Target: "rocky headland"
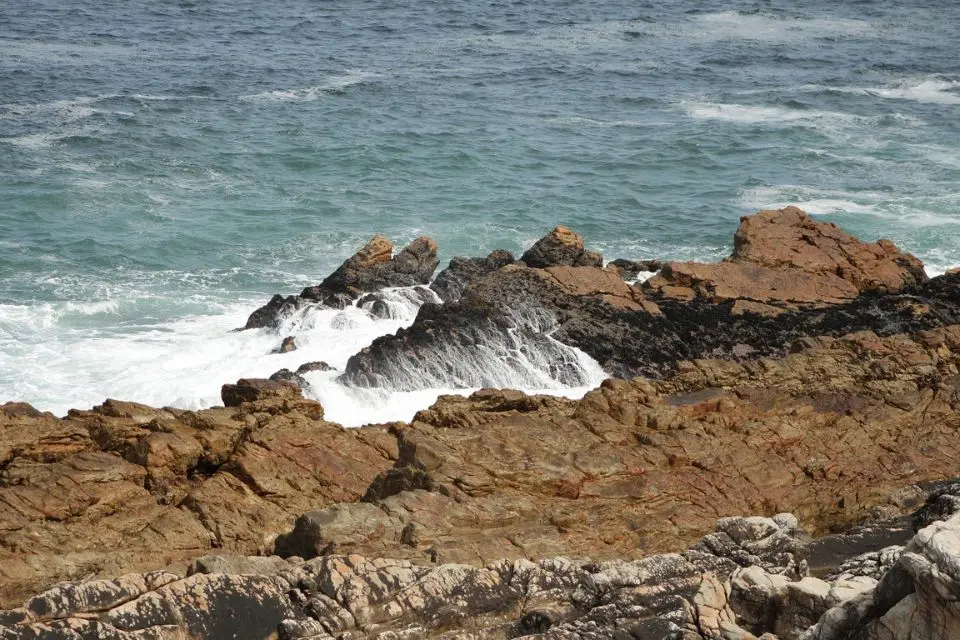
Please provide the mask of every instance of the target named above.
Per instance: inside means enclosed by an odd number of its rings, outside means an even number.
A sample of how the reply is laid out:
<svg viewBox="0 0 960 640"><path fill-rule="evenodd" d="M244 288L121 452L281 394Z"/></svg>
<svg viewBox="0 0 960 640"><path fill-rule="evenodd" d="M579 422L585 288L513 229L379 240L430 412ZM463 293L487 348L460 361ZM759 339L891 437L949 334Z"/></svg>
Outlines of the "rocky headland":
<svg viewBox="0 0 960 640"><path fill-rule="evenodd" d="M23 403L0 404L0 638L138 639L595 638L910 640L960 637L960 486L960 472L960 273L928 278L920 261L885 240L867 244L792 207L743 218L729 259L713 264L604 259L571 230L559 226L518 258L504 251L454 259L438 274L437 244L421 237L395 254L391 241L378 235L323 282L296 295L278 295L252 313L244 329L276 331L278 349L295 350L295 340L280 331L287 319L317 306L357 305L376 315L391 314L388 291L397 286L423 306L411 325L353 355L340 379L353 386L419 389L441 381L464 388L489 386L492 368L536 365L570 386L583 383L576 353L587 353L612 377L578 401L487 387L467 397L445 395L410 421L348 429L324 420L324 406L311 399L304 373L328 367L318 362L265 379L245 379L223 385L223 406L193 412L114 400L58 418Z"/></svg>

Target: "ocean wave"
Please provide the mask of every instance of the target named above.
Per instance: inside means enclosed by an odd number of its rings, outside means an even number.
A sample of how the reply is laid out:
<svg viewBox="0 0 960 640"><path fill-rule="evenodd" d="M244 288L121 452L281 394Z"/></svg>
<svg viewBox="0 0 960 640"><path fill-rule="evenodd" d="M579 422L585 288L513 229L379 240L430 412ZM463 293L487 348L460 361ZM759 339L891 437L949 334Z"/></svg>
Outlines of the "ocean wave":
<svg viewBox="0 0 960 640"><path fill-rule="evenodd" d="M292 89L279 89L261 92L256 94L240 96L240 100L250 102L303 102L314 101L327 94L342 92L352 86L373 82L382 76L378 73L366 71L349 71L341 75L330 77L324 84Z"/></svg>
<svg viewBox="0 0 960 640"><path fill-rule="evenodd" d="M960 88L960 81L950 81L938 77L920 80L906 81L887 87L872 89L864 89L863 92L869 95L875 95L886 99L907 100L919 102L952 105L960 104L960 94L955 91Z"/></svg>
<svg viewBox="0 0 960 640"><path fill-rule="evenodd" d="M830 120L851 122L856 120L857 116L850 114L817 110L802 110L779 107L732 104L709 102L693 102L685 101L680 103L680 107L690 116L697 119L713 119L736 123L751 124L792 124L801 123L814 124L819 121Z"/></svg>

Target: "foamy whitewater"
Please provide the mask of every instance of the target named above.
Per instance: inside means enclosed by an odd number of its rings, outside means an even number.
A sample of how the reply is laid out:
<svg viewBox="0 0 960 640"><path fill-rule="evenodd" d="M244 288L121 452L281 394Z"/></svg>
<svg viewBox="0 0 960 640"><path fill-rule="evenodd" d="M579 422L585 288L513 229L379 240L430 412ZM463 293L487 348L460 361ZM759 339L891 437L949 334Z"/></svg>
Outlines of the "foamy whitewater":
<svg viewBox="0 0 960 640"><path fill-rule="evenodd" d="M740 215L793 203L869 241L884 236L923 259L931 275L960 264L960 86L954 42L960 27L960 3L881 1L855 4L815 0L670 2L476 3L231 2L123 3L116 5L40 0L0 6L0 341L0 401L23 400L59 414L113 397L159 405L202 407L218 403L220 384L321 360L341 370L350 356L378 337L413 322L419 298L403 290L390 291L391 318L377 319L365 309L309 309L276 332L231 332L274 293L290 294L320 281L375 233L385 233L400 245L423 233L437 239L444 259L502 248L519 253L559 222L574 228L607 257L717 260L726 254ZM605 375L588 357L549 338L553 319L517 309L515 330L467 353L451 345L442 360L387 371L383 389L352 389L337 383L338 372L308 374L310 393L322 401L330 419L351 424L409 418L441 394L497 386L577 396ZM296 336L298 351L271 354L285 335Z"/></svg>

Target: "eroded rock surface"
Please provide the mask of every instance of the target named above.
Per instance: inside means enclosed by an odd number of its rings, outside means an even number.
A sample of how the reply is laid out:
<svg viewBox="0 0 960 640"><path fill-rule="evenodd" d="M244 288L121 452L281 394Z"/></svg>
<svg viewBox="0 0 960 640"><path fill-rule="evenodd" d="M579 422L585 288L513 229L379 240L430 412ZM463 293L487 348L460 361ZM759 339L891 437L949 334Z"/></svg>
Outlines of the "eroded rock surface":
<svg viewBox="0 0 960 640"><path fill-rule="evenodd" d="M817 222L795 206L779 210L765 211L743 218L734 240L734 250L726 261L716 264L671 262L665 265L660 273L646 282L643 289L652 296L684 299L702 298L717 302L739 300L768 305L778 308L816 307L848 301L865 292L894 293L926 282L928 278L920 260L900 250L888 239L865 244L831 223Z"/></svg>
<svg viewBox="0 0 960 640"><path fill-rule="evenodd" d="M297 516L320 505L360 499L378 473L390 467L396 454L396 440L384 429L347 430L322 420L323 410L318 403L301 398L297 388L284 382L281 394L262 394L235 407L190 411L163 409L110 400L90 411L72 411L64 420L37 412L25 404L0 406L0 606L9 605L57 581L165 568L214 550L255 553L272 548L275 536L291 528Z"/></svg>

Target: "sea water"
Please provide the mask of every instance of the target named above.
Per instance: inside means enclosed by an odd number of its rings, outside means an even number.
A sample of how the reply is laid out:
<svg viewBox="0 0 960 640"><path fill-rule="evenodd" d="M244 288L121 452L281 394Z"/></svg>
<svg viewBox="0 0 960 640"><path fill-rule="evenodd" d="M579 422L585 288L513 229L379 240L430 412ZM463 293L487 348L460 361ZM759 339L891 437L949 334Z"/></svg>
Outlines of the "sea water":
<svg viewBox="0 0 960 640"><path fill-rule="evenodd" d="M870 241L885 236L923 259L932 275L960 263L960 74L954 39L960 31L960 3L787 1L753 2L494 1L320 2L38 0L0 4L0 401L23 400L59 414L113 397L159 405L202 407L217 403L220 384L320 359L337 368L371 340L412 322L417 306L400 292L392 298L393 317L379 320L360 308L311 310L288 330L301 347L290 354L274 354L281 332L229 332L275 292L290 294L319 281L376 232L402 243L424 233L438 240L444 264L453 255L482 255L498 247L520 252L558 223L568 224L608 257L715 260L727 254L740 215L793 203ZM311 390L332 418L348 424L407 418L441 394L490 384L577 395L604 377L584 354L542 341L543 351L506 340L486 359L451 353L466 373L450 380L396 372L394 388L363 390L340 386L336 372L310 374ZM571 376L553 376L543 367L545 354L570 363Z"/></svg>

